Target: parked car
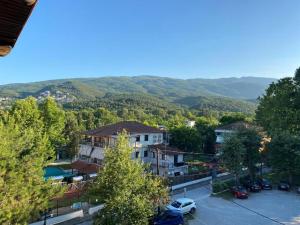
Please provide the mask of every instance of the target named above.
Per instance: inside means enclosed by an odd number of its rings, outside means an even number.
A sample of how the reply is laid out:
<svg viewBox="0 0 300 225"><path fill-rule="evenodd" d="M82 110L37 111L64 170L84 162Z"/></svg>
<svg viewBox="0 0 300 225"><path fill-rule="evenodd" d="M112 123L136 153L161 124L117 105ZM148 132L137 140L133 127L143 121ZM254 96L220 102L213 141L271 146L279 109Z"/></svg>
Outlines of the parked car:
<svg viewBox="0 0 300 225"><path fill-rule="evenodd" d="M259 178L257 181L258 184L260 185L261 189L266 190L272 190L272 185L270 181L264 178Z"/></svg>
<svg viewBox="0 0 300 225"><path fill-rule="evenodd" d="M247 190L244 187L240 186L233 186L231 189L232 194L236 197L234 198L244 199L248 198L248 194Z"/></svg>
<svg viewBox="0 0 300 225"><path fill-rule="evenodd" d="M182 213L183 214L190 213L194 213L196 210L196 205L194 201L194 200L187 198L180 198L178 199L167 206L167 209L175 211L178 211Z"/></svg>
<svg viewBox="0 0 300 225"><path fill-rule="evenodd" d="M284 181L280 181L280 183L278 185L278 190L289 191L291 187L292 186L288 183L290 182Z"/></svg>
<svg viewBox="0 0 300 225"><path fill-rule="evenodd" d="M166 210L159 215L155 216L150 224L155 225L184 225L184 220L183 215L181 212L177 211L170 210Z"/></svg>
<svg viewBox="0 0 300 225"><path fill-rule="evenodd" d="M256 182L252 182L251 180L247 180L244 184L244 187L248 190L252 192L257 192L261 191L261 186Z"/></svg>

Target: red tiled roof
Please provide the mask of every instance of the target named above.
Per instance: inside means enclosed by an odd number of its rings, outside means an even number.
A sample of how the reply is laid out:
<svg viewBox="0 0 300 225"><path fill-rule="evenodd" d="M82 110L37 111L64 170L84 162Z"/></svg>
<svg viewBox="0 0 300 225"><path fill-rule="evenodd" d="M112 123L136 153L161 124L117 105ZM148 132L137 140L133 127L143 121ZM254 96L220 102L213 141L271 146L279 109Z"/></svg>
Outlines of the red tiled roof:
<svg viewBox="0 0 300 225"><path fill-rule="evenodd" d="M116 135L124 130L131 134L138 133L162 133L162 131L156 128L149 126L147 126L141 123L134 121L123 121L125 122L121 122L109 125L104 126L96 129L83 132L83 134L93 136L99 136L97 137Z"/></svg>
<svg viewBox="0 0 300 225"><path fill-rule="evenodd" d="M81 173L89 174L93 173L97 173L98 171L101 167L100 165L94 163L90 163L80 160L78 160L76 161L71 164L71 168L74 169L78 170Z"/></svg>
<svg viewBox="0 0 300 225"><path fill-rule="evenodd" d="M159 149L160 152L171 155L182 154L183 154L183 151L175 147L172 147L167 145L161 144L157 144L159 145L149 145L149 148L153 150Z"/></svg>

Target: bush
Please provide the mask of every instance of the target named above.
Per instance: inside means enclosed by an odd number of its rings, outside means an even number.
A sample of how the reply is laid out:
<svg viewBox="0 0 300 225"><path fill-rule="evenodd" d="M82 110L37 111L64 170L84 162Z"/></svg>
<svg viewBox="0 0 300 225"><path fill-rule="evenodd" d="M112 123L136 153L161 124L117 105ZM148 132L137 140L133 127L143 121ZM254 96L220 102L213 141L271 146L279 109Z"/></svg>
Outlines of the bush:
<svg viewBox="0 0 300 225"><path fill-rule="evenodd" d="M225 181L219 181L213 182L212 186L213 192L213 193L217 193L230 189L230 186L231 188L234 184L234 180L229 180Z"/></svg>

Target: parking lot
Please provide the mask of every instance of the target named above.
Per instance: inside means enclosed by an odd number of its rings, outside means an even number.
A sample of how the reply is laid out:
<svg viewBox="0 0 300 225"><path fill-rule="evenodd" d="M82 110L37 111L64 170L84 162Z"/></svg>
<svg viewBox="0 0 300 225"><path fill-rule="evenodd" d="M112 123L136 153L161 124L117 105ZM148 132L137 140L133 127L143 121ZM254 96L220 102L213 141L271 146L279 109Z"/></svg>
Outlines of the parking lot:
<svg viewBox="0 0 300 225"><path fill-rule="evenodd" d="M286 192L275 190L263 191L259 193L250 193L249 198L244 200L236 199L225 199L221 197L211 197L209 187L202 187L187 192L186 197L194 199L197 205L197 210L195 214L191 216L187 216L189 225L265 225L273 225L278 224L293 225L300 224L300 196L294 192ZM184 194L180 194L173 196L173 199L183 197Z"/></svg>

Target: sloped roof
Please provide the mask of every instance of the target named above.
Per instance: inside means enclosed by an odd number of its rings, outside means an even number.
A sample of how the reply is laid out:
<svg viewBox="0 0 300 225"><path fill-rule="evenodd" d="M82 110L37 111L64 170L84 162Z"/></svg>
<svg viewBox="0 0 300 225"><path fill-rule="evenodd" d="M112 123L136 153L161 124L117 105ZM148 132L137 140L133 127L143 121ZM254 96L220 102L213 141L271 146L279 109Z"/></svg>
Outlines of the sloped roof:
<svg viewBox="0 0 300 225"><path fill-rule="evenodd" d="M123 121L125 122L121 122L109 125L104 126L96 129L83 132L83 134L91 136L99 136L97 137L116 135L124 130L126 130L129 134L142 133L162 133L162 131L156 128L149 126L143 124L135 121Z"/></svg>
<svg viewBox="0 0 300 225"><path fill-rule="evenodd" d="M0 0L0 56L6 56L14 46L19 36L29 17L33 9L36 4L37 0Z"/></svg>
<svg viewBox="0 0 300 225"><path fill-rule="evenodd" d="M94 163L90 163L80 160L78 160L76 161L71 164L71 168L74 169L78 170L81 173L91 174L92 173L97 173L98 171L101 167L100 165Z"/></svg>
<svg viewBox="0 0 300 225"><path fill-rule="evenodd" d="M252 125L246 122L242 121L237 121L239 122L236 122L225 125L217 127L215 130L225 130L234 131L245 128L249 128L253 126Z"/></svg>

